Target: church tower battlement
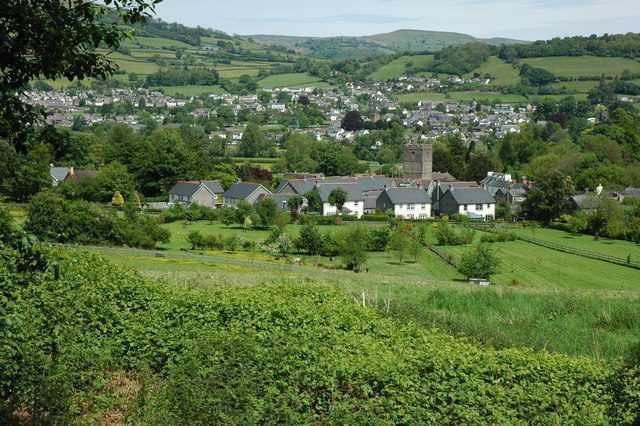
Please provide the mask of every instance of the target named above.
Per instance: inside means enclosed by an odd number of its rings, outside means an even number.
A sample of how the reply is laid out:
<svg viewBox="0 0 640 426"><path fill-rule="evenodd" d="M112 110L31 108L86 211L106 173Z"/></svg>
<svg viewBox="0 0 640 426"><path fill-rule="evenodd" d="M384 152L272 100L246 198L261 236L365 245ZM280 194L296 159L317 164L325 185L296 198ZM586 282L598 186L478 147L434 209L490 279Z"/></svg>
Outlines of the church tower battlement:
<svg viewBox="0 0 640 426"><path fill-rule="evenodd" d="M433 146L429 144L421 144L411 143L404 146L403 166L405 178L414 179L432 179L433 175Z"/></svg>

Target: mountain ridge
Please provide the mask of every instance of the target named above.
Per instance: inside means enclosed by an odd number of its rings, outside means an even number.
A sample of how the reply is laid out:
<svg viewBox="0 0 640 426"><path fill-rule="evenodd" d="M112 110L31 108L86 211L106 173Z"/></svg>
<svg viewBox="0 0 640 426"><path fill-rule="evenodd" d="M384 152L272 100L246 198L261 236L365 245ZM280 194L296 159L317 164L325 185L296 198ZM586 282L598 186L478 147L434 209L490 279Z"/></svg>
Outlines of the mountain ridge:
<svg viewBox="0 0 640 426"><path fill-rule="evenodd" d="M340 36L318 37L259 34L240 36L246 40L252 40L260 44L269 46L274 45L319 59L332 59L361 58L383 54L403 52L435 52L452 45L456 45L474 42L480 42L493 45L506 44L528 44L532 42L499 37L491 38L478 38L467 34L452 32L405 29L400 29L387 33L382 33L364 36Z"/></svg>

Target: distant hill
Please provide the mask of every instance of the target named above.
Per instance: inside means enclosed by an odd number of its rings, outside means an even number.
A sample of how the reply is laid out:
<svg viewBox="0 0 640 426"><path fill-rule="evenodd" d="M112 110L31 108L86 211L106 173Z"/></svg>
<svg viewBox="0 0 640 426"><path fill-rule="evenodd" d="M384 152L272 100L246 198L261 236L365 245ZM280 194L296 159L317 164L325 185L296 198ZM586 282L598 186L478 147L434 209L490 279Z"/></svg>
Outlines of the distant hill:
<svg viewBox="0 0 640 426"><path fill-rule="evenodd" d="M364 58L376 55L400 52L423 52L428 51L435 52L452 45L457 45L474 42L481 42L494 45L505 44L526 44L530 42L501 38L481 39L468 35L459 33L413 30L399 30L394 32L360 37L304 37L269 35L252 35L243 37L266 46L277 46L292 50L298 53L322 59Z"/></svg>

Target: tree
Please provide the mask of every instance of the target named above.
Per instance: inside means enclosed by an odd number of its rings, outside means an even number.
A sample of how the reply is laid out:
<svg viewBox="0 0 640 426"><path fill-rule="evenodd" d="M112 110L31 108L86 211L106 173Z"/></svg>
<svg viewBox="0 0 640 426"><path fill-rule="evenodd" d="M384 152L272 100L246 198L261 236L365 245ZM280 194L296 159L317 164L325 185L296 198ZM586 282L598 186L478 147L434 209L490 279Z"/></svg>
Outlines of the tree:
<svg viewBox="0 0 640 426"><path fill-rule="evenodd" d="M139 195L137 191L134 191L132 196L131 197L131 204L132 204L138 208L140 208L142 203Z"/></svg>
<svg viewBox="0 0 640 426"><path fill-rule="evenodd" d="M261 227L267 228L274 224L276 218L278 213L278 209L276 203L273 199L269 198L263 198L255 204L254 209L256 213L259 217L261 222Z"/></svg>
<svg viewBox="0 0 640 426"><path fill-rule="evenodd" d="M586 215L582 212L578 212L572 216L567 215L563 217L567 223L567 227L573 235L576 235L583 231L587 229L588 225L588 221Z"/></svg>
<svg viewBox="0 0 640 426"><path fill-rule="evenodd" d="M322 208L322 203L320 195L318 189L314 187L314 188L305 194L304 197L307 201L307 207L308 211L319 212Z"/></svg>
<svg viewBox="0 0 640 426"><path fill-rule="evenodd" d="M476 278L489 279L491 275L495 274L500 264L500 260L489 245L485 244L479 244L479 245L465 253L461 259L458 268L459 272L468 278Z"/></svg>
<svg viewBox="0 0 640 426"><path fill-rule="evenodd" d="M112 199L112 204L117 207L121 207L123 206L125 202L123 197L121 193L118 191L116 191L113 196Z"/></svg>
<svg viewBox="0 0 640 426"><path fill-rule="evenodd" d="M220 211L219 217L221 222L222 223L228 227L236 221L236 212L234 208L230 207L223 207Z"/></svg>
<svg viewBox="0 0 640 426"><path fill-rule="evenodd" d="M402 264L405 257L408 255L412 237L411 232L411 224L404 222L400 222L390 236L388 244L388 249L393 252L394 252L400 264Z"/></svg>
<svg viewBox="0 0 640 426"><path fill-rule="evenodd" d="M359 271L362 265L366 262L368 255L367 250L369 246L367 229L360 225L355 225L353 226L349 226L347 230L343 232L340 245L340 254L347 268L354 271Z"/></svg>
<svg viewBox="0 0 640 426"><path fill-rule="evenodd" d="M340 188L334 188L330 193L328 199L329 203L337 208L338 212L342 213L342 209L348 198L348 194L344 189Z"/></svg>
<svg viewBox="0 0 640 426"><path fill-rule="evenodd" d="M343 129L350 131L358 131L364 129L365 122L362 116L359 111L349 111L345 116L342 121L341 125Z"/></svg>
<svg viewBox="0 0 640 426"><path fill-rule="evenodd" d="M252 206L246 201L242 200L236 205L235 214L235 222L243 227L245 226L245 222L250 216L254 211Z"/></svg>
<svg viewBox="0 0 640 426"><path fill-rule="evenodd" d="M100 19L107 11L107 7L88 1L41 0L27 3L20 0L5 0L2 6L2 27L3 41L0 45L0 55L3 59L0 65L0 136L12 141L18 152L27 152L26 138L42 118L42 109L28 105L22 99L23 90L31 80L39 78L56 79L62 77L81 80L87 77L106 77L112 75L118 65L99 49L103 47L117 49L128 34L119 26ZM123 21L128 24L142 23L160 0L107 0L104 4L115 8Z"/></svg>
<svg viewBox="0 0 640 426"><path fill-rule="evenodd" d="M264 134L258 125L254 123L249 123L244 132L238 148L238 154L243 157L253 158L262 155L269 155L268 146L269 144L264 135Z"/></svg>
<svg viewBox="0 0 640 426"><path fill-rule="evenodd" d="M222 163L214 166L213 170L209 177L212 180L216 180L220 181L221 186L226 190L238 182L238 177L235 170L231 165Z"/></svg>
<svg viewBox="0 0 640 426"><path fill-rule="evenodd" d="M129 173L126 167L118 162L114 162L102 168L95 178L80 182L79 187L80 196L87 200L91 201L108 202L116 191L120 192L125 199L130 199L135 191L135 184L133 178ZM140 200L138 195L138 205Z"/></svg>
<svg viewBox="0 0 640 426"><path fill-rule="evenodd" d="M522 206L522 210L525 215L531 219L538 220L548 223L561 215L567 206L568 199L574 192L573 184L570 178L557 171L553 171L538 179L538 186L531 190Z"/></svg>
<svg viewBox="0 0 640 426"><path fill-rule="evenodd" d="M291 216L294 221L297 219L298 214L299 210L303 203L303 199L302 197L298 195L294 195L287 200L287 203L289 207L291 212Z"/></svg>
<svg viewBox="0 0 640 426"><path fill-rule="evenodd" d="M296 247L303 250L307 251L311 255L317 256L321 254L323 250L323 237L318 228L315 224L305 224L300 230L299 238L296 241Z"/></svg>

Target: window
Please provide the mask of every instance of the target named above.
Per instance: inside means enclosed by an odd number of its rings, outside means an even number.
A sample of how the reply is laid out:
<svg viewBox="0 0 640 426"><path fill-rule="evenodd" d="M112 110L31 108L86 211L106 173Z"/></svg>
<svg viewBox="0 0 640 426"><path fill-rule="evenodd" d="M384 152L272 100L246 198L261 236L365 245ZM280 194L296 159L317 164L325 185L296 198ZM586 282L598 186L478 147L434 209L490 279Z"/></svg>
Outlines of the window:
<svg viewBox="0 0 640 426"><path fill-rule="evenodd" d="M413 210L415 209L415 205L413 204L408 204L407 206L408 210Z"/></svg>
<svg viewBox="0 0 640 426"><path fill-rule="evenodd" d="M483 210L483 204L477 204L476 206L476 210Z"/></svg>
<svg viewBox="0 0 640 426"><path fill-rule="evenodd" d="M463 205L463 210L466 211L468 210L468 205L464 204L466 205Z"/></svg>
<svg viewBox="0 0 640 426"><path fill-rule="evenodd" d="M491 207L490 203L489 205L488 203L486 206L487 209L490 209Z"/></svg>

